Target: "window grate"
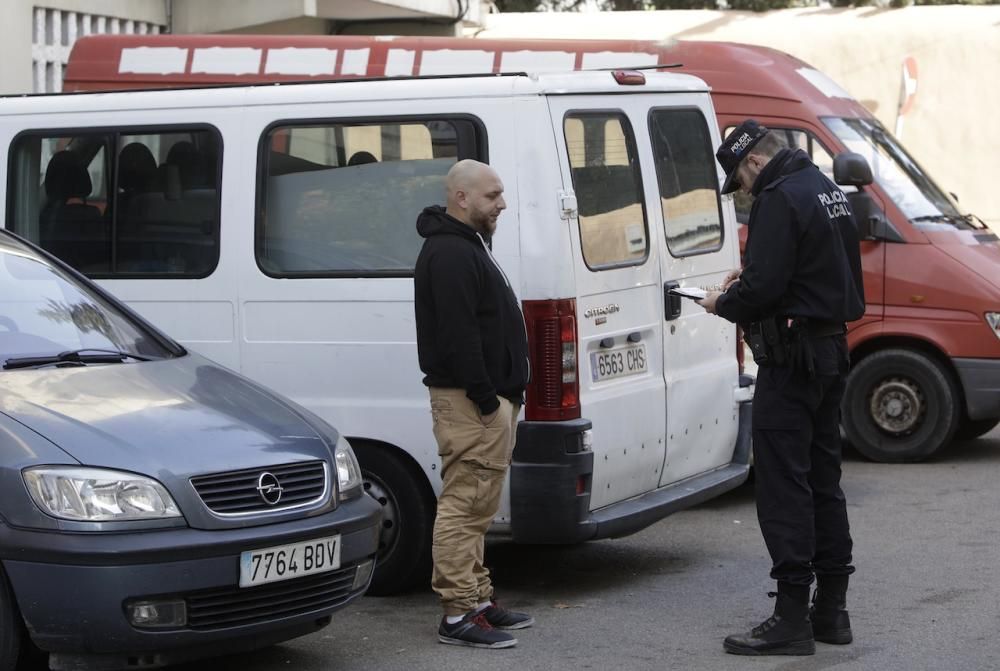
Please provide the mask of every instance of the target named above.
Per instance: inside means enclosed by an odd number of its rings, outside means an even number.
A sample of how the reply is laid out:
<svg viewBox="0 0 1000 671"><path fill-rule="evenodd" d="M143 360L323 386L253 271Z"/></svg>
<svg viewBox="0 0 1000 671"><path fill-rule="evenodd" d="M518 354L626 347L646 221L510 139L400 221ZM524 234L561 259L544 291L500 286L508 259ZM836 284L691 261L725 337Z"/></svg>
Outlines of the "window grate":
<svg viewBox="0 0 1000 671"><path fill-rule="evenodd" d="M63 70L68 60L71 49L78 38L93 34L159 34L165 27L154 23L40 7L35 7L34 12L34 21L32 55L34 71L33 90L37 93L53 93L62 91Z"/></svg>

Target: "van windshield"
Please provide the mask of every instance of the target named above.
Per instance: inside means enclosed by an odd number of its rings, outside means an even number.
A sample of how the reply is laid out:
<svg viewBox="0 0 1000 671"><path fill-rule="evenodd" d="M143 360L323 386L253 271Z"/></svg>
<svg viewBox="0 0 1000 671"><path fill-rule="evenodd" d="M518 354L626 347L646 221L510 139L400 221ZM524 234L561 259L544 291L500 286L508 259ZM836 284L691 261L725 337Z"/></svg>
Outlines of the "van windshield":
<svg viewBox="0 0 1000 671"><path fill-rule="evenodd" d="M105 363L134 361L175 356L178 352L168 350L168 343L144 328L88 287L13 237L0 232L0 366L11 369L35 362L26 359L38 359L38 364L83 365L89 362Z"/></svg>
<svg viewBox="0 0 1000 671"><path fill-rule="evenodd" d="M941 190L892 135L875 119L826 117L823 121L848 149L865 157L871 166L874 179L886 192L907 218L923 231L946 228L975 229L980 227L971 215L963 215L949 197Z"/></svg>

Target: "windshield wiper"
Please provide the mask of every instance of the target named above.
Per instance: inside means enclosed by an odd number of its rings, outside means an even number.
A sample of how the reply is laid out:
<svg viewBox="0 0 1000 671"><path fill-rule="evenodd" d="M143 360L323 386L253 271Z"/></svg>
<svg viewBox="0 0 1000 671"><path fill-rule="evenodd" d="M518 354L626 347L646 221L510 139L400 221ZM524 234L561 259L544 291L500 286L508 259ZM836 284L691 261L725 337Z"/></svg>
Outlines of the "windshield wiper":
<svg viewBox="0 0 1000 671"><path fill-rule="evenodd" d="M945 221L952 224L959 223L967 223L967 221L964 217L938 213L940 214L925 215L914 217L910 219L911 222L932 221Z"/></svg>
<svg viewBox="0 0 1000 671"><path fill-rule="evenodd" d="M962 216L962 218L974 227L980 229L985 230L989 230L989 226L979 217L972 213L968 213Z"/></svg>
<svg viewBox="0 0 1000 671"><path fill-rule="evenodd" d="M944 221L954 226L967 227L974 230L981 229L988 229L988 226L978 217L972 213L961 215L951 215L940 213L939 214L925 215L914 217L909 220L914 223L926 221Z"/></svg>
<svg viewBox="0 0 1000 671"><path fill-rule="evenodd" d="M23 368L39 367L64 363L78 364L82 365L94 363L121 363L128 359L140 361L150 361L149 357L118 350L108 349L85 348L76 350L68 350L55 355L30 357L10 358L5 361L3 368L7 370Z"/></svg>

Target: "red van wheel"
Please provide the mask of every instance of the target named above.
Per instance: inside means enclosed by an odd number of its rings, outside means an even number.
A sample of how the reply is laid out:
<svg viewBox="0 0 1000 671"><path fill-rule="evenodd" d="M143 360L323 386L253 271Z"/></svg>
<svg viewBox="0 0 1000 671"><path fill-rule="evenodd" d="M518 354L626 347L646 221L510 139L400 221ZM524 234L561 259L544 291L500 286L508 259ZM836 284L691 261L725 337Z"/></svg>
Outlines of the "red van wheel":
<svg viewBox="0 0 1000 671"><path fill-rule="evenodd" d="M849 441L864 456L878 462L914 462L926 459L948 444L957 429L960 415L959 394L951 375L940 363L918 351L906 349L889 349L869 355L854 366L849 376L842 406L842 422Z"/></svg>

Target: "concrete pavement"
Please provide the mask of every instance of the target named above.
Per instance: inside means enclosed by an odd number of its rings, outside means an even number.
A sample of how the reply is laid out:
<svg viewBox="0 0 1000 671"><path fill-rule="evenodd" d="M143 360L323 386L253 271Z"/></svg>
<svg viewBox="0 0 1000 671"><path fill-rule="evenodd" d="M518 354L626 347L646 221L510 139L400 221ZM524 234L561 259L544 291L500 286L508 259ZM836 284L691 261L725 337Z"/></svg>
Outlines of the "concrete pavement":
<svg viewBox="0 0 1000 671"><path fill-rule="evenodd" d="M856 575L848 598L856 639L850 646L817 645L817 655L803 658L739 658L722 652L723 636L751 627L770 613L768 561L755 516L750 485L711 502L675 515L634 536L571 547L523 546L493 542L487 553L504 604L533 613L538 625L518 633L519 647L499 651L463 649L437 644L435 631L440 612L430 591L388 598L368 598L335 616L333 624L317 634L256 653L182 667L185 671L294 669L298 671L398 670L417 671L543 669L547 670L608 669L619 671L666 669L718 671L735 670L979 670L1000 668L1000 584L995 566L1000 536L1000 428L980 440L956 444L930 463L900 465L874 464L848 452L844 479L855 542Z"/></svg>

